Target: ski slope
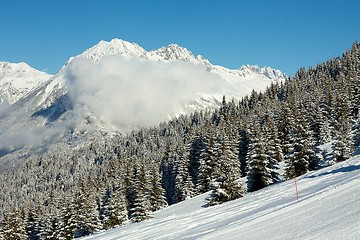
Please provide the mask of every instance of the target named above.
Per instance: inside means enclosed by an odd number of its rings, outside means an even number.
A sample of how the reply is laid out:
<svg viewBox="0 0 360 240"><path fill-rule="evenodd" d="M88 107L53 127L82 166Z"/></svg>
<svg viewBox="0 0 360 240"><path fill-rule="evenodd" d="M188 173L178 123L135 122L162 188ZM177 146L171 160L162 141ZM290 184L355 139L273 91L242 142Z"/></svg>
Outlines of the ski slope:
<svg viewBox="0 0 360 240"><path fill-rule="evenodd" d="M360 155L350 160L315 172L311 172L297 179L299 194L299 202L296 202L294 181L292 180L277 184L253 193L249 193L243 198L214 207L204 208L206 194L169 207L154 214L154 218L144 222L128 225L86 237L85 239L100 239L104 240L127 239L259 239L306 239L327 240L331 239L344 240L360 239Z"/></svg>

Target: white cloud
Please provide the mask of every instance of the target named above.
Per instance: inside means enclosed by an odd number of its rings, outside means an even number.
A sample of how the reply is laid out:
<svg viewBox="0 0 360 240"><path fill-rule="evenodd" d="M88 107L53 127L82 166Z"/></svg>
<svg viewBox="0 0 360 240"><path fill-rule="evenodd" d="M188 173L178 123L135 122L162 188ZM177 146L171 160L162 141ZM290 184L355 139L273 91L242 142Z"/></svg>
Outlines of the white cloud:
<svg viewBox="0 0 360 240"><path fill-rule="evenodd" d="M136 57L126 57L117 55L115 56L107 56L97 63L87 59L80 58L73 60L67 68L65 75L67 80L68 90L70 96L74 103L74 111L82 112L84 106L88 107L93 114L104 122L109 127L124 131L128 131L136 127L147 127L156 125L180 113L185 113L184 104L199 97L198 93L205 93L209 94L221 92L223 82L218 75L206 71L205 66L196 64L179 61L165 62L157 62Z"/></svg>

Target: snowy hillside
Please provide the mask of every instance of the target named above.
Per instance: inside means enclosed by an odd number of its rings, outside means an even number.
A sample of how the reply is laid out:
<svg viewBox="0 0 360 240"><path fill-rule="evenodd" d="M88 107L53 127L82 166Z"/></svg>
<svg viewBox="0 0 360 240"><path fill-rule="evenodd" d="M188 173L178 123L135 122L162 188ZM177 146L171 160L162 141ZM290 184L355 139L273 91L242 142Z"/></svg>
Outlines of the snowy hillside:
<svg viewBox="0 0 360 240"><path fill-rule="evenodd" d="M214 239L280 239L307 239L326 240L330 239L345 240L354 240L360 238L360 193L359 189L360 179L360 155L352 159L315 172L311 172L297 179L299 194L299 202L296 202L294 181L291 180L265 188L256 192L250 193L243 198L213 207L204 208L206 194L169 207L156 213L153 219L141 223L131 224L84 238L85 239Z"/></svg>
<svg viewBox="0 0 360 240"><path fill-rule="evenodd" d="M0 62L0 103L6 103L13 104L17 101L25 96L29 93L37 88L41 85L46 81L50 79L51 75L37 70L31 67L25 63L16 63Z"/></svg>

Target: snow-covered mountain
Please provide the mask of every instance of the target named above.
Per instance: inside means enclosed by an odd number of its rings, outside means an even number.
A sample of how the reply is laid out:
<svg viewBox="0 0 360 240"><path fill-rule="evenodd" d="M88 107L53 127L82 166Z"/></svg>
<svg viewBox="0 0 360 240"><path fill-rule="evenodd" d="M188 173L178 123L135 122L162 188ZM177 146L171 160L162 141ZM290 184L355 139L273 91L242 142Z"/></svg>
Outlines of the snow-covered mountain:
<svg viewBox="0 0 360 240"><path fill-rule="evenodd" d="M71 62L77 59L82 58L90 59L95 62L99 62L103 57L114 55L140 58L145 60L161 62L180 61L192 63L205 66L208 72L219 75L221 79L231 82L240 90L235 94L229 94L233 97L241 98L254 89L261 92L272 81L283 81L287 76L281 71L266 67L251 66L247 65L235 70L231 70L223 67L211 64L207 59L200 55L195 57L191 51L176 44L172 44L149 52L137 44L118 39L114 39L110 41L102 41L78 55L70 58L60 71L54 76L48 74L35 69L24 63L14 63L0 62L0 103L7 103L11 105L23 98L34 91L47 82L45 89L41 90L43 97L43 101L39 100L38 105L44 104L48 107L58 96L67 93L64 73ZM207 107L219 104L217 99L227 92L222 92L214 99L205 94L198 99L202 99L202 101L194 101L198 108ZM51 77L52 81L48 81Z"/></svg>
<svg viewBox="0 0 360 240"><path fill-rule="evenodd" d="M115 55L134 56L138 56L143 58L147 58L147 51L135 43L132 43L118 39L114 39L109 42L105 41L100 41L99 43L92 47L84 51L84 52L77 56L78 57L82 57L90 59L97 62L103 57L109 55Z"/></svg>
<svg viewBox="0 0 360 240"><path fill-rule="evenodd" d="M33 69L23 63L16 65L1 62L0 75L0 95L3 100L10 103L9 107L0 111L0 157L16 152L16 156L9 159L20 159L19 154L26 156L35 150L46 150L51 144L63 141L68 141L98 130L109 132L119 131L128 132L137 127L147 127L156 125L173 117L207 107L213 108L220 106L223 94L229 99L234 98L238 100L248 94L253 90L262 91L273 82L282 81L288 77L280 71L269 67L245 66L235 70L231 70L221 66L214 65L200 55L196 57L187 49L174 44L154 50L148 51L136 44L117 39L109 41L102 41L78 55L70 58L58 73L52 76Z"/></svg>
<svg viewBox="0 0 360 240"><path fill-rule="evenodd" d="M196 57L187 49L174 44L154 50L148 52L137 44L117 39L109 41L102 41L78 55L71 58L58 73L40 87L36 86L36 92L28 91L29 97L18 104L29 107L26 112L33 113L31 117L41 118L40 122L47 124L58 119L75 106L77 111L75 116L68 116L67 119L82 121L89 119L92 124L108 130L130 130L135 127L151 126L177 115L208 107L218 107L221 103L222 96L226 95L228 99L240 99L254 90L263 91L270 83L284 80L287 76L280 71L269 67L243 66L236 70L232 70L212 64L206 59L200 55ZM105 116L112 112L115 104L124 114L120 116ZM133 116L125 121L119 120L125 116ZM139 117L138 109L142 104L141 115ZM143 115L145 114L155 114L157 117ZM167 103L156 106L158 102ZM17 100L24 97L17 96ZM140 119L137 123L134 119Z"/></svg>
<svg viewBox="0 0 360 240"><path fill-rule="evenodd" d="M231 70L224 67L211 64L207 59L200 55L199 54L196 58L191 51L176 44L171 44L167 46L154 50L148 52L137 44L128 42L120 39L114 39L108 42L106 41L101 41L94 46L86 50L76 57L82 57L90 59L96 62L100 61L105 56L113 55L132 56L136 56L145 59L157 61L180 61L196 63L205 65L208 71L224 75L232 75L237 78L245 78L255 76L263 79L279 81L284 80L287 76L279 70L276 70L269 67L265 67L261 68L255 65L251 66L249 65L245 65L235 70Z"/></svg>
<svg viewBox="0 0 360 240"><path fill-rule="evenodd" d="M36 89L46 81L50 79L51 75L37 70L22 62L20 63L16 63L0 62L0 103L6 103L13 104L17 101Z"/></svg>
<svg viewBox="0 0 360 240"><path fill-rule="evenodd" d="M273 82L277 82L282 81L288 77L283 72L267 67L251 66L247 65L235 70L231 70L224 67L211 64L209 61L200 55L195 57L192 52L187 49L174 44L154 50L148 52L137 44L118 39L114 39L110 41L102 41L75 57L70 58L58 74L56 74L51 82L39 94L43 96L37 105L49 107L59 95L65 95L68 91L69 79L69 75L76 75L75 71L82 67L77 64L75 69L69 67L72 63L84 58L97 63L101 62L104 57L115 56L127 58L117 66L117 70L115 66L109 67L113 63L108 63L106 67L102 66L101 69L106 69L108 73L113 72L122 73L120 67L128 70L137 69L134 65L134 62L145 65L158 71L164 72L164 74L157 74L163 78L169 78L169 82L173 76L181 72L188 71L188 76L194 74L188 69L184 69L184 66L178 66L174 67L171 63L176 63L183 62L203 72L202 76L197 76L197 80L203 85L203 89L197 89L193 86L193 91L198 93L197 96L190 99L186 99L181 104L185 105L185 109L169 113L172 116L201 108L219 106L222 96L225 95L230 98L240 99L251 92L253 89L257 91L262 91ZM217 78L217 83L212 86L214 88L210 93L206 88L209 83L208 78ZM166 73L169 68L177 68L172 70L169 77ZM159 66L153 63L168 64ZM130 75L125 78L132 78L134 74ZM145 75L148 71L141 69ZM151 76L144 76L152 80ZM136 89L132 89L136 94ZM179 80L183 82L184 78ZM123 81L118 79L115 81ZM101 71L99 68L97 72Z"/></svg>
<svg viewBox="0 0 360 240"><path fill-rule="evenodd" d="M283 182L246 195L242 198L213 207L204 208L207 193L177 204L154 213L154 218L140 223L133 223L86 237L82 239L159 239L241 239L245 240L268 239L291 239L304 240L313 239L322 240L335 239L339 240L360 239L359 217L360 213L360 193L359 189L360 179L360 155L347 161L314 172L310 172L300 177L297 182L299 193L299 201L296 203L294 180Z"/></svg>

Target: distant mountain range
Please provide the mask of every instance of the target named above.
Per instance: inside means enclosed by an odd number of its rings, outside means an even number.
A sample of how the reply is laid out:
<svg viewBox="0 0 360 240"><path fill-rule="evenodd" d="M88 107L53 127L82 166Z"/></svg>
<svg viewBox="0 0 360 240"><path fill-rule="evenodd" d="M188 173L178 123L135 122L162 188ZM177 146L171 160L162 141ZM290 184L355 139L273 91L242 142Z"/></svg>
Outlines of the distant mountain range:
<svg viewBox="0 0 360 240"><path fill-rule="evenodd" d="M70 58L57 74L51 75L34 69L24 63L12 63L0 62L0 152L1 162L8 162L12 159L18 159L37 151L44 151L54 143L74 141L97 131L110 132L128 132L135 128L153 126L172 117L204 108L212 108L220 106L223 94L229 99L239 100L253 90L262 91L273 82L283 81L287 78L286 74L271 68L245 65L235 70L212 64L201 55L196 57L187 49L174 44L148 52L137 44L113 38L110 42L102 41L77 56Z"/></svg>
<svg viewBox="0 0 360 240"><path fill-rule="evenodd" d="M166 62L173 61L180 61L189 62L206 66L207 71L218 74L223 78L227 80L241 80L240 84L245 85L250 80L264 80L264 83L256 82L249 85L254 85L254 90L263 90L264 86L268 86L269 81L279 81L284 80L287 76L279 70L276 70L269 67L265 67L261 68L255 65L245 65L236 70L231 70L224 67L211 64L207 59L200 55L196 57L187 49L174 44L154 50L148 52L137 44L118 39L114 39L109 42L102 41L75 57L71 57L67 63L63 66L59 72L53 76L35 69L24 63L16 63L0 62L0 89L1 103L7 102L11 105L39 88L46 86L47 91L51 89L57 84L68 64L75 59L82 58L86 58L98 63L104 56L115 55L139 57L145 60ZM236 95L243 95L242 92Z"/></svg>

